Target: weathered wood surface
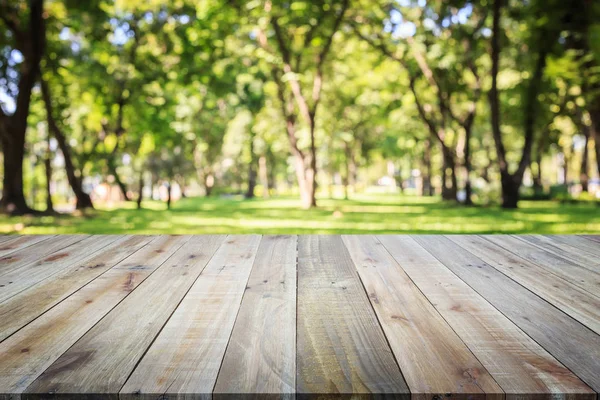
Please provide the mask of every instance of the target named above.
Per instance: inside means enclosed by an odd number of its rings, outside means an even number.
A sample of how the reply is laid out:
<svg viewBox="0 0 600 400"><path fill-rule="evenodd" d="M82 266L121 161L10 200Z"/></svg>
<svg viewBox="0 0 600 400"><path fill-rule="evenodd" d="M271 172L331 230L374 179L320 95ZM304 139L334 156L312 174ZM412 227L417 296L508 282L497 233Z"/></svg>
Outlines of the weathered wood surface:
<svg viewBox="0 0 600 400"><path fill-rule="evenodd" d="M67 236L0 236L0 398L95 395L113 398L244 396L263 398L325 397L351 394L358 397L387 396L421 398L536 398L595 399L600 389L600 236L571 236L467 236L391 236L97 236L71 235Z"/></svg>

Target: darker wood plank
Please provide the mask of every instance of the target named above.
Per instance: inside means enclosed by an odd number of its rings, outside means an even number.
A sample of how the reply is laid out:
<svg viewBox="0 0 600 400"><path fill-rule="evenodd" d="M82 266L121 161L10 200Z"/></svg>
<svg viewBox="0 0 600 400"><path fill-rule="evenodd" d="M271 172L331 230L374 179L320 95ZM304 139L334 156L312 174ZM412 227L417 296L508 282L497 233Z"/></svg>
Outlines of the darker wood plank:
<svg viewBox="0 0 600 400"><path fill-rule="evenodd" d="M262 237L234 327L217 380L214 394L255 395L277 394L289 397L295 392L296 365L296 282L297 236L278 235Z"/></svg>
<svg viewBox="0 0 600 400"><path fill-rule="evenodd" d="M564 365L576 374L580 379L597 392L600 390L600 336L585 326L497 270L451 240L454 236L414 236L415 240L466 283L495 307Z"/></svg>
<svg viewBox="0 0 600 400"><path fill-rule="evenodd" d="M339 236L301 236L299 240L298 277L297 376L296 390L299 396L312 395L351 394L361 395L378 394L408 394L408 389L363 288L348 252Z"/></svg>

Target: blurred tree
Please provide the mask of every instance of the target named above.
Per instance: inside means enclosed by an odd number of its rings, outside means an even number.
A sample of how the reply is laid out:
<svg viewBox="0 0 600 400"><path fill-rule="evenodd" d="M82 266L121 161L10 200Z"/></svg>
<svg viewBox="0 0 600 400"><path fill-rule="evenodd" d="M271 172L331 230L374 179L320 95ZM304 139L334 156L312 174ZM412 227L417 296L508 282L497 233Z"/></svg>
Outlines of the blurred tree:
<svg viewBox="0 0 600 400"><path fill-rule="evenodd" d="M26 203L23 190L23 164L28 115L30 107L31 91L38 77L40 61L44 52L45 42L44 0L16 1L1 0L0 5L0 21L4 26L0 38L0 43L2 47L0 63L3 77L2 90L11 100L11 106L0 102L0 138L4 159L4 169L2 197L0 201L0 208L12 214L22 214L33 211Z"/></svg>

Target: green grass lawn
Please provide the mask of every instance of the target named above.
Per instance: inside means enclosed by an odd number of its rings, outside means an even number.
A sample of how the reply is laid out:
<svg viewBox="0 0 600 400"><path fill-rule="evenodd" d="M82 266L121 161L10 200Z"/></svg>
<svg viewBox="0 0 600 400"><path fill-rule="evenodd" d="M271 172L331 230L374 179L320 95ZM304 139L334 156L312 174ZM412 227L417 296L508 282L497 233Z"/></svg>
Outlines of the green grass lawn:
<svg viewBox="0 0 600 400"><path fill-rule="evenodd" d="M144 202L144 210L137 210L134 203L122 204L116 209L103 208L78 216L69 215L34 217L12 217L0 216L0 232L28 234L83 233L177 234L244 233L279 234L284 233L308 234L339 233L543 233L551 234L568 233L591 233L600 234L600 207L594 204L563 204L549 201L521 202L519 210L503 210L497 207L464 207L454 204L441 203L440 199L378 194L374 195L357 195L351 200L319 199L319 208L312 210L301 210L297 198L282 198L245 200L241 198L188 198L175 203L172 210L167 210L163 202Z"/></svg>

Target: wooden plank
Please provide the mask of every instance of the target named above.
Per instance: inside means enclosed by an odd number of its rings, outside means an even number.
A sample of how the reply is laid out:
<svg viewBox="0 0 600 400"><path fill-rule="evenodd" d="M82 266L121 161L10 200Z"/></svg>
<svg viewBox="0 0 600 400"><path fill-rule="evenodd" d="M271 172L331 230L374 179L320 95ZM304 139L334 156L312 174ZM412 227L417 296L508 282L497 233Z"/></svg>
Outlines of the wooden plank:
<svg viewBox="0 0 600 400"><path fill-rule="evenodd" d="M54 237L54 235L28 235L26 236L8 236L0 245L0 257L5 257L6 256L12 253L20 250L24 248L43 241L48 239Z"/></svg>
<svg viewBox="0 0 600 400"><path fill-rule="evenodd" d="M361 283L347 250L339 236L300 236L298 248L297 349L297 364L296 391L300 395L364 394L408 394L408 389Z"/></svg>
<svg viewBox="0 0 600 400"><path fill-rule="evenodd" d="M0 304L0 342L25 325L30 322L115 265L119 262L150 242L155 237L145 236L127 236L117 240L104 248L101 252L94 254L89 258L67 268L47 279L35 285Z"/></svg>
<svg viewBox="0 0 600 400"><path fill-rule="evenodd" d="M224 236L194 236L161 266L135 290L80 339L27 388L26 393L72 393L117 394L153 340L202 271L224 239Z"/></svg>
<svg viewBox="0 0 600 400"><path fill-rule="evenodd" d="M520 240L530 243L547 252L566 258L582 267L598 273L600 272L600 257L591 254L580 250L573 246L555 241L541 235L517 235L516 237Z"/></svg>
<svg viewBox="0 0 600 400"><path fill-rule="evenodd" d="M297 236L264 236L261 242L234 327L217 380L214 392L232 394L291 394L295 393L296 355L296 280Z"/></svg>
<svg viewBox="0 0 600 400"><path fill-rule="evenodd" d="M130 394L159 395L182 394L209 395L213 390L217 376L240 305L260 240L258 235L228 237L209 263L175 311L130 377L121 391L122 395Z"/></svg>
<svg viewBox="0 0 600 400"><path fill-rule="evenodd" d="M548 238L553 241L569 245L579 249L581 251L600 257L600 245L589 240L578 236L572 235L544 235Z"/></svg>
<svg viewBox="0 0 600 400"><path fill-rule="evenodd" d="M23 268L20 268L10 273L0 276L0 304L20 292L74 264L82 262L121 237L113 235L99 235L97 236L89 237L79 242L67 247Z"/></svg>
<svg viewBox="0 0 600 400"><path fill-rule="evenodd" d="M28 246L1 258L0 259L0 277L14 272L21 269L30 268L32 264L39 263L43 258L51 255L60 258L64 256L61 250L84 239L90 235L58 235L36 243L30 246Z"/></svg>
<svg viewBox="0 0 600 400"><path fill-rule="evenodd" d="M557 395L587 394L590 399L595 397L594 392L578 378L494 307L410 237L406 236L379 236L380 240L413 281L470 349L508 396L514 397L520 395L525 396L551 394Z"/></svg>
<svg viewBox="0 0 600 400"><path fill-rule="evenodd" d="M502 399L503 391L437 311L406 274L390 254L374 236L343 236L344 242L357 269L363 284L412 394L428 398L445 395L447 393L469 395L497 395ZM383 238L387 244L395 246L397 242Z"/></svg>
<svg viewBox="0 0 600 400"><path fill-rule="evenodd" d="M485 238L495 244L501 247L505 250L531 262L551 273L577 286L586 291L590 294L597 297L600 295L600 273L582 267L566 258L551 253L511 236L503 235L486 235Z"/></svg>
<svg viewBox="0 0 600 400"><path fill-rule="evenodd" d="M547 302L472 254L453 241L457 236L443 237L444 236L415 236L415 240L502 313L595 391L600 391L600 336Z"/></svg>
<svg viewBox="0 0 600 400"><path fill-rule="evenodd" d="M189 237L164 236L158 238L84 287L14 334L0 344L0 352L2 359L0 366L0 393L20 393L107 313L132 291L182 245Z"/></svg>
<svg viewBox="0 0 600 400"><path fill-rule="evenodd" d="M593 241L596 242L600 243L600 235L577 235L582 237Z"/></svg>
<svg viewBox="0 0 600 400"><path fill-rule="evenodd" d="M543 268L509 252L486 239L473 235L467 236L457 235L450 238L455 242L485 262L519 283L579 321L600 335L600 298L595 296L559 277L549 273Z"/></svg>

